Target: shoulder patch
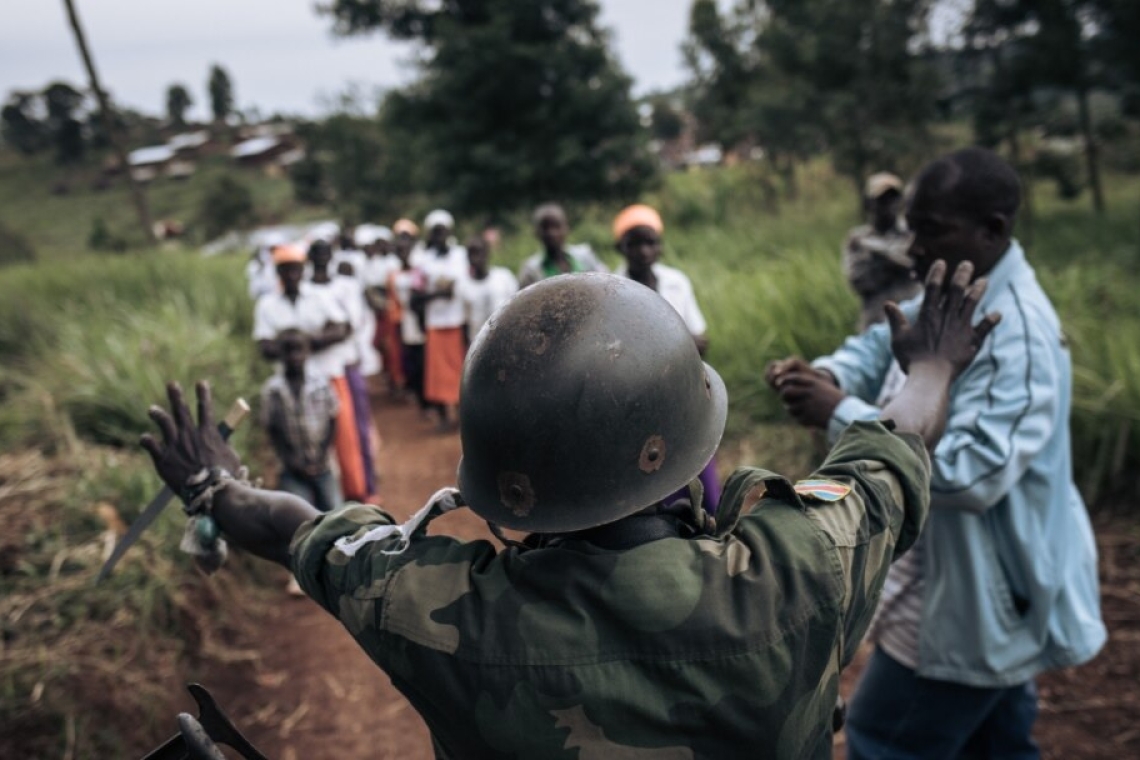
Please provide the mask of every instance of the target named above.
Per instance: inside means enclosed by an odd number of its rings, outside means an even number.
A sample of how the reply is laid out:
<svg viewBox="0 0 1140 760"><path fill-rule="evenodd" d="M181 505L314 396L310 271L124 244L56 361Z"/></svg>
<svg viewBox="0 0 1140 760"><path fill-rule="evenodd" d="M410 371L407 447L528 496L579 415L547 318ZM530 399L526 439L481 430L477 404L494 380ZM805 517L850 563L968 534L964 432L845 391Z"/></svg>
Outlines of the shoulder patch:
<svg viewBox="0 0 1140 760"><path fill-rule="evenodd" d="M824 502L836 502L846 497L852 491L852 487L835 481L820 479L811 479L796 482L793 487L797 494L801 497Z"/></svg>

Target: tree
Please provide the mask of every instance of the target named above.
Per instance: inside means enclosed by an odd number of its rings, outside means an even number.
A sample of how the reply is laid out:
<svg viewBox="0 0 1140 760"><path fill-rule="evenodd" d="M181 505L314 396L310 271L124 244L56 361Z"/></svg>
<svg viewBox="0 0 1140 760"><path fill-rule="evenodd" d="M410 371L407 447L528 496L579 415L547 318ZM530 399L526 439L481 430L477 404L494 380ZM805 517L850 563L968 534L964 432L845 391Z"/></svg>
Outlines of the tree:
<svg viewBox="0 0 1140 760"><path fill-rule="evenodd" d="M389 163L392 152L388 150L382 127L377 118L358 113L344 111L332 115L321 122L299 125L298 133L308 148L308 157L291 168L290 175L293 182L294 194L298 201L313 203L330 202L340 216L347 219L369 219L400 214L403 210L399 207L400 189L407 184L397 182Z"/></svg>
<svg viewBox="0 0 1140 760"><path fill-rule="evenodd" d="M47 126L56 149L56 160L62 164L69 164L81 161L85 151L85 143L81 124L74 113L82 106L84 95L66 82L55 82L47 85L42 94L47 113Z"/></svg>
<svg viewBox="0 0 1140 760"><path fill-rule="evenodd" d="M1084 146L1086 169L1095 212L1103 213L1105 206L1099 168L1098 147L1088 98L1097 80L1100 34L1107 28L1099 0L977 0L970 21L971 28L985 30L1002 45L1014 48L1018 55L1017 65L1007 70L994 70L997 77L1009 76L1023 90L1046 87L1060 88L1073 93L1077 103L1079 128Z"/></svg>
<svg viewBox="0 0 1140 760"><path fill-rule="evenodd" d="M254 220L254 206L251 192L248 187L228 175L221 175L207 190L203 196L199 206L199 219L207 239L212 239L232 229L248 226Z"/></svg>
<svg viewBox="0 0 1140 760"><path fill-rule="evenodd" d="M106 135L111 144L120 166L123 167L136 209L144 239L154 244L155 239L146 197L140 185L135 180L129 169L129 163L126 152L117 136L116 121L109 97L101 85L73 0L64 0L66 12L90 81L91 88L99 104Z"/></svg>
<svg viewBox="0 0 1140 760"><path fill-rule="evenodd" d="M9 95L8 101L0 111L0 134L5 142L25 155L32 155L45 147L49 141L48 131L45 124L38 118L35 112L37 97L35 93L15 91Z"/></svg>
<svg viewBox="0 0 1140 760"><path fill-rule="evenodd" d="M334 0L327 8L338 34L361 34L380 29L396 39L417 41L424 49L419 82L390 95L384 104L381 122L420 151L401 141L399 151L418 160L412 173L423 178L425 191L441 196L460 211L482 211L492 216L543 199L578 200L634 197L653 174L646 136L629 95L631 82L610 53L608 35L597 25L598 7L594 0L458 0L441 4L427 0Z"/></svg>
<svg viewBox="0 0 1140 760"><path fill-rule="evenodd" d="M168 88L166 96L166 108L168 118L171 124L180 127L185 126L185 113L193 103L193 99L185 86L175 83Z"/></svg>
<svg viewBox="0 0 1140 760"><path fill-rule="evenodd" d="M1140 37L1140 4L1133 0L1094 0L1093 4L1097 17L1097 38L1112 68L1116 70L1123 79L1134 85L1140 84L1140 45L1135 44Z"/></svg>
<svg viewBox="0 0 1140 760"><path fill-rule="evenodd" d="M211 67L208 82L208 91L210 96L211 108L214 120L219 123L224 122L233 110L234 98L232 81L226 70L219 65L215 64Z"/></svg>
<svg viewBox="0 0 1140 760"><path fill-rule="evenodd" d="M653 137L658 140L669 141L679 138L684 132L684 120L681 112L667 96L653 98L649 103L651 108L650 123L650 129Z"/></svg>
<svg viewBox="0 0 1140 760"><path fill-rule="evenodd" d="M794 178L794 163L823 150L829 151L836 166L860 193L866 174L879 168L899 170L914 164L927 141L925 126L932 115L936 88L918 56L931 0L766 0L744 0L723 16L714 0L696 0L691 13L687 58L696 80L696 108L704 133L730 146L745 140L756 141L789 184Z"/></svg>

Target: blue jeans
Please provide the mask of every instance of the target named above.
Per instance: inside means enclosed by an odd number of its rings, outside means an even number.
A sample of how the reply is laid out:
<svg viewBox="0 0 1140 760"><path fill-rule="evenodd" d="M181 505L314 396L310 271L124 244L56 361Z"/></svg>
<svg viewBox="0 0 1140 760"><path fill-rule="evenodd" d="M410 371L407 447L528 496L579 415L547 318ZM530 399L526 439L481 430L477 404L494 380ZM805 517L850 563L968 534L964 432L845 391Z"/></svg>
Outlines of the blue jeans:
<svg viewBox="0 0 1140 760"><path fill-rule="evenodd" d="M313 505L318 511L328 512L340 506L342 501L339 485L335 477L331 471L315 477L304 476L282 469L278 484L278 489L298 496Z"/></svg>
<svg viewBox="0 0 1140 760"><path fill-rule="evenodd" d="M1033 682L1007 688L988 689L923 678L888 655L881 648L876 648L851 700L846 722L847 760L880 760L976 758L999 760L1035 760L1041 756L1031 734L1037 711L1037 693Z"/></svg>

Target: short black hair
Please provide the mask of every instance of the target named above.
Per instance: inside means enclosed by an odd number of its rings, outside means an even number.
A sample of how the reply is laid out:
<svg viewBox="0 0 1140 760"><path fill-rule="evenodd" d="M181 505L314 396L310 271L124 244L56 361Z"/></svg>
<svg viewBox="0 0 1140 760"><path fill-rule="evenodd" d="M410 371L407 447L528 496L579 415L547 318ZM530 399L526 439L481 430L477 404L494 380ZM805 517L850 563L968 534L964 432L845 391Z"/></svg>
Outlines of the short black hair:
<svg viewBox="0 0 1140 760"><path fill-rule="evenodd" d="M563 208L558 203L544 203L536 208L531 219L535 227L539 226L544 220L553 218L558 220L565 224L568 224L567 216Z"/></svg>
<svg viewBox="0 0 1140 760"><path fill-rule="evenodd" d="M930 163L921 170L916 181L916 186L929 188L946 204L947 210L979 222L984 221L996 213L1004 215L1012 221L1020 207L1021 197L1021 185L1016 170L995 153L982 148L972 147L953 152Z"/></svg>

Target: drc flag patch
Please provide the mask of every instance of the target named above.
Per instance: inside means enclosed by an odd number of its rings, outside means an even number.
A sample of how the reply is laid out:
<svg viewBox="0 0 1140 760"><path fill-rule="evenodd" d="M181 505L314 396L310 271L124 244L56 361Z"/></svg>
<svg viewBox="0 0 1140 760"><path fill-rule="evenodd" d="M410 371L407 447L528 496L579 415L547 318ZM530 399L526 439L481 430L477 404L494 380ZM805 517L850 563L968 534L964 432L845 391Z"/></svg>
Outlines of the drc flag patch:
<svg viewBox="0 0 1140 760"><path fill-rule="evenodd" d="M846 497L852 490L850 486L834 481L818 479L800 481L794 484L794 490L801 497L824 502L836 502Z"/></svg>

